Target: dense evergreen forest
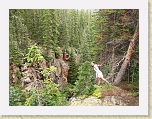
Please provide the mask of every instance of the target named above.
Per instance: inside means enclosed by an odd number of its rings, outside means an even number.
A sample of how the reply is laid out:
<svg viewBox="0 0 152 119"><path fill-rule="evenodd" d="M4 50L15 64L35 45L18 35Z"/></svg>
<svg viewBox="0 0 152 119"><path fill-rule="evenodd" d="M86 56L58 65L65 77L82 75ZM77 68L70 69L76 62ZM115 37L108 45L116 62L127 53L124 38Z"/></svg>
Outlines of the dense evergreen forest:
<svg viewBox="0 0 152 119"><path fill-rule="evenodd" d="M139 9L96 9L92 10L86 9L79 10L75 9L10 9L9 12L9 83L9 106L58 106L69 105L69 101L71 97L76 97L81 96L83 99L91 95L102 98L104 93L98 93L102 91L113 90L118 87L128 91L126 96L139 97L139 24ZM95 61L95 63L100 64L99 68L103 73L104 77L111 83L109 85L102 81L100 86L96 86L97 82L94 70L91 66L91 61Z"/></svg>

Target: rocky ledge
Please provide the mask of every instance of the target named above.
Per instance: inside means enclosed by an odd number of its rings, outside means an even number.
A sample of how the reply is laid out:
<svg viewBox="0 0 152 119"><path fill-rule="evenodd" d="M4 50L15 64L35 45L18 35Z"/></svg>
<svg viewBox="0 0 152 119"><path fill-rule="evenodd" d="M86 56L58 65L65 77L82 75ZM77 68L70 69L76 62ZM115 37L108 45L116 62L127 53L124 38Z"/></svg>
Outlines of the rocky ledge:
<svg viewBox="0 0 152 119"><path fill-rule="evenodd" d="M68 106L126 106L125 102L123 101L122 97L118 96L105 96L104 98L98 99L98 98L94 96L90 96L88 97L84 99L83 99L80 97L70 99L70 105Z"/></svg>

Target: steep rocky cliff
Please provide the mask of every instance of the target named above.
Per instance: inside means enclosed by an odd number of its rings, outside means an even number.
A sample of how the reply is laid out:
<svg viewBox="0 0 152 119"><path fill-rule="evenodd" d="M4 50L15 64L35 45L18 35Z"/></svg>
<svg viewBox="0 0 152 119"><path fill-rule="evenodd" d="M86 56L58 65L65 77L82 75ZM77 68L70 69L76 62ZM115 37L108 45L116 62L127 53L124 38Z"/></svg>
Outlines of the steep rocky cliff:
<svg viewBox="0 0 152 119"><path fill-rule="evenodd" d="M53 73L51 75L54 80L55 83L59 84L59 90L63 90L66 85L67 85L68 81L68 79L67 79L69 67L68 62L70 58L69 54L64 51L60 48L59 49L60 53L60 57L58 59L55 57L55 53L51 50L49 51L48 55L53 58L53 62L49 64L51 65L49 66L55 66L57 69L55 73L51 72Z"/></svg>
<svg viewBox="0 0 152 119"><path fill-rule="evenodd" d="M51 72L47 75L49 75L49 78L53 78L53 81L57 84L59 84L59 90L63 90L64 88L68 83L68 79L67 79L69 67L68 63L70 58L69 54L65 51L58 47L59 53L60 51L60 55L57 59L53 50L48 50L48 57L50 57L53 59L49 62L46 62L46 60L43 60L39 62L36 66L28 66L25 64L20 65L22 66L17 66L13 64L10 64L9 70L10 76L9 78L11 82L16 83L20 81L23 83L21 83L22 85L20 86L24 87L29 90L34 83L34 81L39 80L44 80L44 78L42 74L42 70L48 68L50 68L52 66L56 67L56 71L55 72Z"/></svg>

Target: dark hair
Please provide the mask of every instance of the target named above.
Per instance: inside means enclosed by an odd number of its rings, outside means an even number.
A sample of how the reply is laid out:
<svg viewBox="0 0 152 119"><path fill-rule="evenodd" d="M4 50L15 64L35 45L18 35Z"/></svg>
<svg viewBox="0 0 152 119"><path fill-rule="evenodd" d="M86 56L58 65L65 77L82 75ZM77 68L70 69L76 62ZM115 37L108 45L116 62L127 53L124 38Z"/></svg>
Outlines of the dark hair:
<svg viewBox="0 0 152 119"><path fill-rule="evenodd" d="M91 63L95 63L93 60Z"/></svg>
<svg viewBox="0 0 152 119"><path fill-rule="evenodd" d="M95 62L94 61L90 62L95 64ZM91 66L93 67L92 64Z"/></svg>

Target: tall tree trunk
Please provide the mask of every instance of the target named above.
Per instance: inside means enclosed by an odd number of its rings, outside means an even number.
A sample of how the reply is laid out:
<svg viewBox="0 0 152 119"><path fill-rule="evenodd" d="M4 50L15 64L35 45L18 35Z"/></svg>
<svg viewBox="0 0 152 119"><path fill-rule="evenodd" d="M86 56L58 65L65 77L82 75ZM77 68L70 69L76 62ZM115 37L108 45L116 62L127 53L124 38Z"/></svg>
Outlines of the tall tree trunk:
<svg viewBox="0 0 152 119"><path fill-rule="evenodd" d="M114 85L118 85L119 83L122 79L122 78L124 75L129 62L130 62L131 57L133 52L133 50L135 46L136 40L138 39L139 33L139 24L137 24L135 32L133 37L131 41L130 42L126 56L126 57L122 65L121 66L120 71L118 73L116 78L114 82Z"/></svg>

